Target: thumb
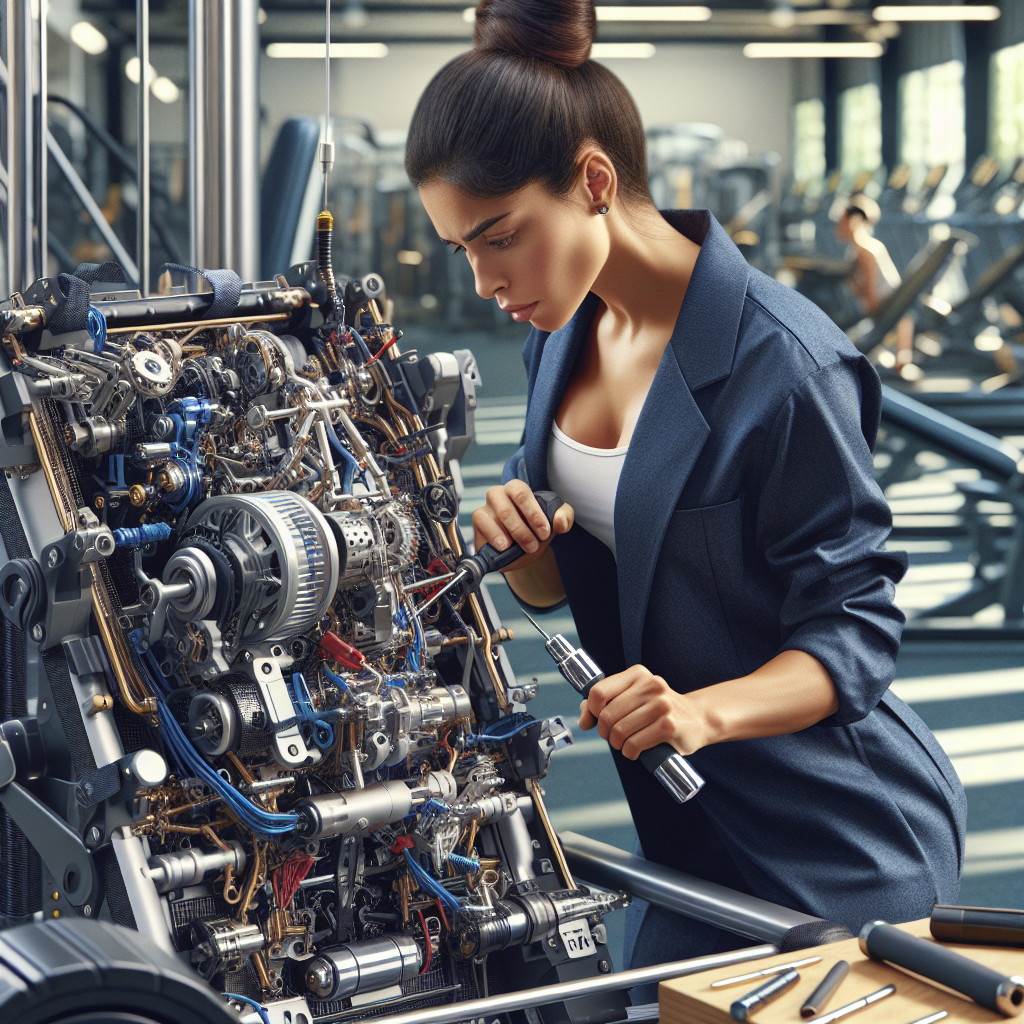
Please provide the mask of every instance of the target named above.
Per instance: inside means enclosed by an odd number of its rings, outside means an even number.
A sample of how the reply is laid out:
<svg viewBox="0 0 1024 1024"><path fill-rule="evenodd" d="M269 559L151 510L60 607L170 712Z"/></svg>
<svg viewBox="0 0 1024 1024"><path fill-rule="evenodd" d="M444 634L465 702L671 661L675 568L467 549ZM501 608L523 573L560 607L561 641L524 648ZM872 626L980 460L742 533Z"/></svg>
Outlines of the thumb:
<svg viewBox="0 0 1024 1024"><path fill-rule="evenodd" d="M552 520L553 532L556 534L562 534L567 532L573 526L575 515L572 506L564 503L556 512Z"/></svg>

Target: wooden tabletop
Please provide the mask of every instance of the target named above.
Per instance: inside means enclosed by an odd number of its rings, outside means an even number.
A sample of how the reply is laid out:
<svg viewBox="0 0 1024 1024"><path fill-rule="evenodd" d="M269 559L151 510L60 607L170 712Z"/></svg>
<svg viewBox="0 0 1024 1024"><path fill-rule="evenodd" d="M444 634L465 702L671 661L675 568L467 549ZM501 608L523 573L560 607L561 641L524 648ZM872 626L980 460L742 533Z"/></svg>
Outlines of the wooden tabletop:
<svg viewBox="0 0 1024 1024"><path fill-rule="evenodd" d="M1000 1021L1006 1019L954 992L868 958L861 953L856 938L796 952L725 967L661 983L659 988L660 1024L734 1024L730 1012L730 1004L769 979L765 977L727 988L710 989L712 981L745 974L776 964L787 963L813 956L822 956L822 961L800 968L800 981L780 998L750 1014L754 1024L794 1024L801 1021L799 1008L833 965L841 959L850 963L850 971L822 1012L827 1013L889 984L895 984L897 993L849 1016L850 1024L909 1024L941 1009L949 1012L942 1024ZM941 943L951 949L1007 975L1024 975L1024 949ZM898 926L916 935L930 939L928 919Z"/></svg>

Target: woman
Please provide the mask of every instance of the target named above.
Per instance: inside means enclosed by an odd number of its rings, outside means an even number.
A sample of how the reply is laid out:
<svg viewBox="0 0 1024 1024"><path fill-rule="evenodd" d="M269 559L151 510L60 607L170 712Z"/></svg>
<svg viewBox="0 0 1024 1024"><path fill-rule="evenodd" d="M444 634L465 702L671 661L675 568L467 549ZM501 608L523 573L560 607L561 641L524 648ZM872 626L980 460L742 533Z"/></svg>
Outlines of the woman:
<svg viewBox="0 0 1024 1024"><path fill-rule="evenodd" d="M484 0L477 10L475 48L440 70L418 103L407 146L407 169L440 236L467 255L479 292L533 327L524 347L529 396L525 443L473 517L477 544L520 544L527 553L505 573L510 587L525 606L546 611L568 601L583 644L609 674L581 707L581 725L609 739L646 858L857 929L868 919L900 921L926 916L934 902L955 899L962 862L965 800L952 766L919 718L889 692L903 619L892 600L906 557L885 551L891 516L872 475L871 449L879 419L880 386L872 368L817 308L749 266L713 218L701 211L657 212L647 194L644 134L634 103L615 75L587 59L596 25L591 0ZM744 944L719 931L641 904L628 923L627 959L635 967ZM641 751L666 740L689 757L708 783L698 798L680 808L635 761ZM553 487L566 501L549 531L530 490Z"/></svg>

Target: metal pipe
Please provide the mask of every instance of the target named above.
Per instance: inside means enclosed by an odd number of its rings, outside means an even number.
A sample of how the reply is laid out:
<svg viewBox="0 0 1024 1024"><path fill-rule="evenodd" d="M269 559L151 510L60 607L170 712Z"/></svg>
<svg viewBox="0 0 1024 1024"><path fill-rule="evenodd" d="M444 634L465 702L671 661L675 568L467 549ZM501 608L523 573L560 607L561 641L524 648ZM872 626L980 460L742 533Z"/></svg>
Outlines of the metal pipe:
<svg viewBox="0 0 1024 1024"><path fill-rule="evenodd" d="M626 971L621 973L587 978L457 1003L435 1008L415 1011L377 1018L374 1024L449 1024L484 1017L488 1019L500 1013L536 1007L573 998L626 989L639 985L685 976L720 967L770 956L779 952L778 946L766 944L733 951Z"/></svg>
<svg viewBox="0 0 1024 1024"><path fill-rule="evenodd" d="M137 90L137 164L136 256L138 284L143 296L149 295L150 281L150 114L149 92L150 88L149 29L149 0L136 0L136 50L139 62L139 80Z"/></svg>
<svg viewBox="0 0 1024 1024"><path fill-rule="evenodd" d="M794 927L819 921L819 919L666 867L573 832L562 832L559 837L571 869L582 878L608 889L620 889L687 917L708 923L737 935L761 941L778 942Z"/></svg>
<svg viewBox="0 0 1024 1024"><path fill-rule="evenodd" d="M32 144L35 169L34 200L36 212L35 221L35 251L37 277L46 277L48 268L48 196L47 151L46 139L48 134L47 75L48 58L47 53L47 30L48 0L37 0L37 20L34 28L36 35L37 94L34 104L34 120Z"/></svg>
<svg viewBox="0 0 1024 1024"><path fill-rule="evenodd" d="M258 0L189 0L189 28L190 108L189 119L190 173L190 257L194 266L233 269L247 282L258 278L259 256L259 63Z"/></svg>
<svg viewBox="0 0 1024 1024"><path fill-rule="evenodd" d="M36 92L36 65L39 53L35 41L36 24L32 0L14 0L7 7L6 62L8 74L7 137L8 205L7 228L7 293L22 292L43 274L36 234L39 181L37 169L37 147L35 138L37 122L34 99Z"/></svg>

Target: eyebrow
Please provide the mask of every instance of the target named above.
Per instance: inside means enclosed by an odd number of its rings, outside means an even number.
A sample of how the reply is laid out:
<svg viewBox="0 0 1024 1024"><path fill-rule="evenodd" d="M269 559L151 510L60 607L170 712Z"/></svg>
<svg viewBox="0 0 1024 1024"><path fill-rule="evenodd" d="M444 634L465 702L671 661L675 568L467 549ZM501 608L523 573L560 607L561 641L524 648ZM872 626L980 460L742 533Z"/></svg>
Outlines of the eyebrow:
<svg viewBox="0 0 1024 1024"><path fill-rule="evenodd" d="M481 223L467 235L462 238L462 242L469 242L473 240L489 228L510 214L507 211L506 213L486 220Z"/></svg>

